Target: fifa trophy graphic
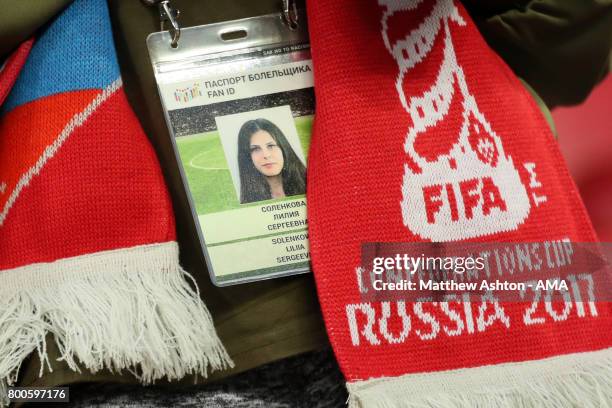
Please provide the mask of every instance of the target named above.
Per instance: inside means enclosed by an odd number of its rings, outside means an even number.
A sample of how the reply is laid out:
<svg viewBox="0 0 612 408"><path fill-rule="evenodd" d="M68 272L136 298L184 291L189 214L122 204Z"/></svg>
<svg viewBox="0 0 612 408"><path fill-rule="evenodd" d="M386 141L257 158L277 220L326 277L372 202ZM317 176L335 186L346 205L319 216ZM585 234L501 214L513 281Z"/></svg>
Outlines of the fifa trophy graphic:
<svg viewBox="0 0 612 408"><path fill-rule="evenodd" d="M404 223L410 231L424 239L436 241L460 240L514 230L526 219L530 211L529 197L510 156L505 153L502 142L478 107L475 97L471 94L462 68L457 60L450 28L452 24L458 27L467 25L452 0L379 0L379 4L385 8L382 20L382 34L386 47L398 64L399 70L396 85L402 105L410 116L411 121L404 147L407 156L402 187L403 198L401 204ZM429 88L415 94L411 76L420 64L430 64L434 47L441 47L441 66L433 68L438 75ZM390 18L396 13L407 12L413 13L425 6L429 12L420 24L404 31L396 38L391 38Z"/></svg>

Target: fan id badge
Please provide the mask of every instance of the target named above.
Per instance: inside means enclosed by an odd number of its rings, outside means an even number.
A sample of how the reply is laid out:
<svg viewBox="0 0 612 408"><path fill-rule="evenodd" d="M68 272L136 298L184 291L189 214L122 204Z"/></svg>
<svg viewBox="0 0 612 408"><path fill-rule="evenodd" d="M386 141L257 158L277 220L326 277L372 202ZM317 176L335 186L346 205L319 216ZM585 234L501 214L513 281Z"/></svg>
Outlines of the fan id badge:
<svg viewBox="0 0 612 408"><path fill-rule="evenodd" d="M173 39L170 32L153 33L146 39L166 118L180 170L212 281L217 287L301 273L310 272L306 210L306 165L314 112L314 96L312 66L307 30L300 17L300 25L289 27L281 13L182 29L177 47L170 46Z"/></svg>

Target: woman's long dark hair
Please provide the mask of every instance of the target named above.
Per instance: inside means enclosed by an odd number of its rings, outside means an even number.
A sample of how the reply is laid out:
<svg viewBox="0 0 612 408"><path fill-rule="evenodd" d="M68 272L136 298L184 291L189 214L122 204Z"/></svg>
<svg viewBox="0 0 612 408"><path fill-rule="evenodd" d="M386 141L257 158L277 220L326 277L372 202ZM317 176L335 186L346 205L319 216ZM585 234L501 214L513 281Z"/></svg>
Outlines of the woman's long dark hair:
<svg viewBox="0 0 612 408"><path fill-rule="evenodd" d="M305 183L306 173L304 165L295 153L281 130L274 124L266 119L260 118L254 120L250 120L243 124L238 135L238 161L240 177L240 203L247 203L265 200L272 198L269 185L265 176L256 169L252 160L250 146L252 135L260 130L268 132L282 151L284 163L281 173L284 191L286 196L305 194Z"/></svg>

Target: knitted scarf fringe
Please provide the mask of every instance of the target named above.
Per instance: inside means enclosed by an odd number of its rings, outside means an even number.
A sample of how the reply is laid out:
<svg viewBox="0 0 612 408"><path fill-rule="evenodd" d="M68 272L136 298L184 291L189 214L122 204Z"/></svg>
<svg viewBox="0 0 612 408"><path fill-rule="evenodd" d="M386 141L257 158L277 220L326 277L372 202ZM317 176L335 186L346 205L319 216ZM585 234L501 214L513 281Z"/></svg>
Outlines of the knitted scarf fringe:
<svg viewBox="0 0 612 408"><path fill-rule="evenodd" d="M94 373L105 368L116 373L126 370L132 373L144 384L149 384L160 378L179 379L188 374L198 374L206 377L209 371L232 367L233 363L216 334L210 313L186 279L193 279L178 265L178 248L174 242L97 253L66 259L46 264L37 264L0 272L0 407L7 403L7 387L16 383L21 362L35 350L40 357L42 375L46 366L52 370L47 353L46 336L52 334L61 356L58 360L63 361L73 370L79 372L83 367Z"/></svg>
<svg viewBox="0 0 612 408"><path fill-rule="evenodd" d="M514 408L552 408L565 407L598 408L612 406L612 348L599 351L573 354L541 360L481 367L435 373L407 375L395 378L384 378L346 383L349 390L349 408L456 408L479 407Z"/></svg>
<svg viewBox="0 0 612 408"><path fill-rule="evenodd" d="M7 392L7 384L5 379L0 379L0 407L4 407L9 405L9 402Z"/></svg>

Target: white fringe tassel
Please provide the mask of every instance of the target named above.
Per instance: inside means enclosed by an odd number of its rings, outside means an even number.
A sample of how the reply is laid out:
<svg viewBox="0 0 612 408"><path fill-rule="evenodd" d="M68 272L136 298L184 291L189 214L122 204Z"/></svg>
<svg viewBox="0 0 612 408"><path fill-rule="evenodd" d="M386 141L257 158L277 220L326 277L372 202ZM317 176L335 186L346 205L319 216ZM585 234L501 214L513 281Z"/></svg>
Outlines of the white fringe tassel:
<svg viewBox="0 0 612 408"><path fill-rule="evenodd" d="M198 374L206 377L209 371L234 366L216 334L210 313L186 280L192 278L178 265L178 248L175 242L165 243L97 253L44 264L37 264L0 272L0 407L6 404L6 388L16 382L21 362L35 350L41 359L41 376L46 366L51 370L46 351L45 336L52 332L62 358L72 370L80 371L79 366L95 372L105 368L115 372L128 370L138 377L142 383L149 384L160 378L179 379L188 374Z"/></svg>
<svg viewBox="0 0 612 408"><path fill-rule="evenodd" d="M481 407L510 408L564 408L568 407L599 408L612 406L612 347L600 351L572 354L539 360L479 367L423 374L413 374L392 378L381 378L347 383L350 408L464 408Z"/></svg>
<svg viewBox="0 0 612 408"><path fill-rule="evenodd" d="M0 407L8 406L9 402L7 394L7 385L5 380L4 379L0 379Z"/></svg>

